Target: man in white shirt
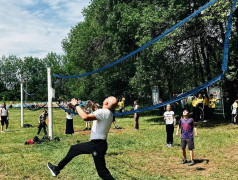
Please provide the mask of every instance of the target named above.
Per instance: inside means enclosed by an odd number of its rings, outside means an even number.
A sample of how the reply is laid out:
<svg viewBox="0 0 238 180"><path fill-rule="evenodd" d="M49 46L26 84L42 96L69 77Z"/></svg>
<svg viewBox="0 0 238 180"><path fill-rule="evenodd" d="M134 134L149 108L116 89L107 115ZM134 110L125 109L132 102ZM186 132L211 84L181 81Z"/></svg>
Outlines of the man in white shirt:
<svg viewBox="0 0 238 180"><path fill-rule="evenodd" d="M112 180L114 179L106 167L105 156L107 149L107 136L113 119L113 115L112 110L116 109L117 103L117 99L112 96L104 100L102 109L96 110L93 102L89 101L92 107L93 113L88 115L79 105L76 99L71 99L71 104L76 107L76 109L80 117L85 121L93 121L91 132L91 141L84 143L77 144L72 146L71 147L64 159L61 160L57 166L52 165L49 161L47 165L53 176L57 176L67 163L68 163L75 157L81 154L92 154L98 174L102 179L108 180Z"/></svg>

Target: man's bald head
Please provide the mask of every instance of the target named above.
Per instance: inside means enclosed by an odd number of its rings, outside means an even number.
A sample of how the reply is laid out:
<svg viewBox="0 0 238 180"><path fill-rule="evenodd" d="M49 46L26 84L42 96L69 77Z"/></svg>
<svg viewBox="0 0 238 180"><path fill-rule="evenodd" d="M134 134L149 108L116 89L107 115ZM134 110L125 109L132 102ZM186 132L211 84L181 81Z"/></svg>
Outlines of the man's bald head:
<svg viewBox="0 0 238 180"><path fill-rule="evenodd" d="M116 108L117 104L117 99L113 96L109 96L111 97L106 98L103 103L104 108L103 106L103 108L110 109L110 110L114 110Z"/></svg>

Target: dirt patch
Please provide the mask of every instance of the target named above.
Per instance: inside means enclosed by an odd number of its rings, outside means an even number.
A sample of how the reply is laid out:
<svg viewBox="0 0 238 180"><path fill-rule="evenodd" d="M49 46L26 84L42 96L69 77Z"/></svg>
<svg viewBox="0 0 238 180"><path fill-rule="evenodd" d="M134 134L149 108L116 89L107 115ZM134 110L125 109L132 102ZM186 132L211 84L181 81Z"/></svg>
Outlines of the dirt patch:
<svg viewBox="0 0 238 180"><path fill-rule="evenodd" d="M229 147L222 149L222 150L224 153L224 160L219 162L220 166L227 167L228 170L232 170L232 169L237 171L238 167L238 151L237 153L238 148L238 144L236 144ZM231 172L230 171L231 176L235 175L237 173ZM238 177L236 176L235 176L236 178Z"/></svg>
<svg viewBox="0 0 238 180"><path fill-rule="evenodd" d="M91 131L89 130L75 130L74 133L76 135L80 134L81 135L90 135Z"/></svg>
<svg viewBox="0 0 238 180"><path fill-rule="evenodd" d="M155 152L155 151L143 153L133 152L124 152L137 162L131 166L141 171L145 171L152 175L158 174L166 176L173 178L178 177L179 174L183 178L187 177L191 177L192 175L203 176L208 178L211 174L223 171L221 167L238 167L238 155L237 151L238 147L238 144L225 148L220 150L224 153L225 158L219 158L219 160L215 157L210 157L195 159L195 166L188 166L188 164L181 164L181 159L182 155L178 157L173 156L169 157L164 157L164 155L161 151Z"/></svg>
<svg viewBox="0 0 238 180"><path fill-rule="evenodd" d="M111 128L109 132L110 133L114 133L119 134L117 133L122 133L130 131L131 130L123 128L119 129Z"/></svg>
<svg viewBox="0 0 238 180"><path fill-rule="evenodd" d="M232 147L224 148L223 151L225 154L226 157L227 155L227 159L232 161L232 165L234 165L234 163L238 164L238 151L237 153L238 149L238 144L233 145Z"/></svg>

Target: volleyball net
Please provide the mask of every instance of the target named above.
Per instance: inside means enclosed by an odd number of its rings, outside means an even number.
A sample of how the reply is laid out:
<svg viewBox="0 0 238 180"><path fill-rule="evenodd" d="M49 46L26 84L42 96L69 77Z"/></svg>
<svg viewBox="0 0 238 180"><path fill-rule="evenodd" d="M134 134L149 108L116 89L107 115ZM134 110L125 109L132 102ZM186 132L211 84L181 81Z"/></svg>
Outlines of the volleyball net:
<svg viewBox="0 0 238 180"><path fill-rule="evenodd" d="M99 95L112 95L125 94L124 90L129 94L131 90L125 90L129 84L124 84L119 73L116 72L122 72L123 74L123 69L127 70L126 68L128 65L133 66L133 63L138 63L136 62L130 63L129 61L137 60L138 56L142 56L146 57L152 49L151 47L160 41L164 38L172 34L176 30L182 26L189 22L191 23L192 19L211 6L215 4L218 0L212 0L187 17L182 20L155 38L147 43L143 45L134 51L115 61L111 63L92 71L83 73L78 75L63 75L53 74L54 79L62 79L61 81L70 86L70 84L75 83L79 85L85 83L87 83L86 79L93 79L94 84L99 84L100 86L95 86L92 84L88 83L89 89L91 88L94 89L94 95L90 94L90 90L86 93L85 93L84 97L87 98L87 94L91 98L95 98ZM217 82L223 78L227 70L228 63L229 45L229 40L231 32L233 12L238 1L234 0L230 12L225 34L224 45L221 59L222 59L220 74L213 78L212 78L191 90L184 88L188 91L180 95L164 102L152 105L135 110L130 110L123 112L113 114L119 116L142 112L154 109L176 102L199 92ZM138 91L140 93L136 94L142 99L151 99L151 94L144 94L139 90L140 86L140 82L148 80L147 76L141 77L138 74L138 81L135 80L134 83L137 83ZM161 70L161 73L166 73L166 71L162 71L160 66L157 70L156 60L154 66L148 68L148 76L151 76L150 71L158 73L157 74L158 77ZM177 72L181 74L180 80L173 79L173 82L181 83L185 83L184 80L189 80L189 75L184 72ZM151 89L152 85L149 80L146 85L144 82L141 86L146 86L143 88ZM163 81L155 76L154 81ZM73 98L77 92L77 87L74 94L72 92ZM140 66L145 66L147 65L146 61ZM108 89L109 85L113 84L112 88ZM189 60L186 62L182 59L181 62L185 63L189 62ZM63 94L62 92L58 91L58 94ZM170 67L168 67L172 69L177 67ZM102 86L102 88L94 88ZM117 82L121 79L120 83ZM80 91L84 91L81 88ZM175 66L178 64L174 63ZM62 106L60 108L64 109ZM149 61L151 59L147 59ZM69 110L63 109L67 111ZM167 39L163 40L166 41Z"/></svg>

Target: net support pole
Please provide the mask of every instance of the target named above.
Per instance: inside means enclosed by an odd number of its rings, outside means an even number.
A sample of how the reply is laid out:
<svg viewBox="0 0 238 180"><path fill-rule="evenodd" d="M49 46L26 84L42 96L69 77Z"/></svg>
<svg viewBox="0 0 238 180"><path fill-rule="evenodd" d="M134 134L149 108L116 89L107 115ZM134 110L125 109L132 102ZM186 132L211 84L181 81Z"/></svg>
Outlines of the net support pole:
<svg viewBox="0 0 238 180"><path fill-rule="evenodd" d="M52 113L52 89L51 85L52 87L51 80L51 68L47 68L47 72L48 88L48 113L49 127L48 125L49 129L49 136L52 141L53 135L53 128Z"/></svg>
<svg viewBox="0 0 238 180"><path fill-rule="evenodd" d="M23 86L22 82L20 86L21 96L21 127L23 127L24 120L23 109Z"/></svg>

